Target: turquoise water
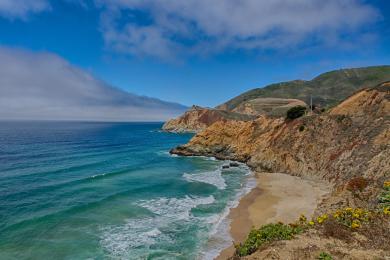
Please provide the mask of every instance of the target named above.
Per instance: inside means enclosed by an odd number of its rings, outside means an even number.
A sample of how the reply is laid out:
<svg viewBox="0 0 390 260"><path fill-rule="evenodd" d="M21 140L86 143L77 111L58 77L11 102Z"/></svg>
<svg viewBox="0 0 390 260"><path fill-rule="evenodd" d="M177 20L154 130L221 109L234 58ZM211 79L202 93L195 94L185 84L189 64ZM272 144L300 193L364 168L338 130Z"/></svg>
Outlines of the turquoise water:
<svg viewBox="0 0 390 260"><path fill-rule="evenodd" d="M247 169L243 166L222 170L223 162L201 157L176 157L168 154L170 148L187 142L192 136L165 133L158 131L162 124L152 123L80 123L58 122L0 122L0 259L203 259L211 259L222 248L228 244L227 219L228 208L234 206L240 196L249 190L250 180Z"/></svg>

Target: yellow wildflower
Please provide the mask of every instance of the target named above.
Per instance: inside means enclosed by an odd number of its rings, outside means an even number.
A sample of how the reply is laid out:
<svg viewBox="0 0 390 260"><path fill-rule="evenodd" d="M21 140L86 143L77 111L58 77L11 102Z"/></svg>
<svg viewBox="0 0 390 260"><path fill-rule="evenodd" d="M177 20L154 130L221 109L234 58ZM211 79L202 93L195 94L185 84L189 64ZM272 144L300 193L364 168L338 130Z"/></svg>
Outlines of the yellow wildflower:
<svg viewBox="0 0 390 260"><path fill-rule="evenodd" d="M327 214L323 214L321 217L325 220L329 217L328 216Z"/></svg>
<svg viewBox="0 0 390 260"><path fill-rule="evenodd" d="M308 224L312 226L316 223L313 221L309 221L309 223Z"/></svg>
<svg viewBox="0 0 390 260"><path fill-rule="evenodd" d="M353 220L351 226L351 228L358 228L362 225L360 225L360 221L356 220Z"/></svg>
<svg viewBox="0 0 390 260"><path fill-rule="evenodd" d="M322 217L318 217L317 220L317 221L319 224L323 223L324 219Z"/></svg>
<svg viewBox="0 0 390 260"><path fill-rule="evenodd" d="M344 209L346 210L344 211L348 212L352 212L354 210L350 207L348 207Z"/></svg>
<svg viewBox="0 0 390 260"><path fill-rule="evenodd" d="M355 218L359 218L361 216L359 214L355 213L353 213L352 217Z"/></svg>
<svg viewBox="0 0 390 260"><path fill-rule="evenodd" d="M383 209L383 213L386 215L390 215L390 207L386 207Z"/></svg>
<svg viewBox="0 0 390 260"><path fill-rule="evenodd" d="M385 180L384 185L385 188L390 187L390 181L386 181Z"/></svg>

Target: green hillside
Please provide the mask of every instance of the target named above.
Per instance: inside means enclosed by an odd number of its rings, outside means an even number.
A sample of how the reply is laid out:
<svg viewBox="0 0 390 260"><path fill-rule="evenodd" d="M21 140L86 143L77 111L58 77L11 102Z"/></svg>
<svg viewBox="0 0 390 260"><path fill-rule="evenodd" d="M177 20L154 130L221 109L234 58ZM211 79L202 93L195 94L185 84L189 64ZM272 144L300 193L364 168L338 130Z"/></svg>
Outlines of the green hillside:
<svg viewBox="0 0 390 260"><path fill-rule="evenodd" d="M314 104L318 104L322 106L333 106L352 94L359 89L367 87L372 87L386 81L390 81L390 66L375 66L369 67L337 70L325 73L309 81L297 80L269 85L263 88L257 88L246 92L217 107L217 108L227 110L232 110L242 103L257 98L264 98L268 97L279 98L293 98L302 100L309 104L311 95L312 95Z"/></svg>

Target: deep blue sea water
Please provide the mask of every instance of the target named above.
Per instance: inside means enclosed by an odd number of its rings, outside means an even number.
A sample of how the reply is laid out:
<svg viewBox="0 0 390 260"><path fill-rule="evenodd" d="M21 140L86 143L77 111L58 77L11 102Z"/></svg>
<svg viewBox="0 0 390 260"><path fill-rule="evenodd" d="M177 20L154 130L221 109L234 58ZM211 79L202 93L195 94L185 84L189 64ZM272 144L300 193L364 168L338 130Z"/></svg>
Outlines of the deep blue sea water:
<svg viewBox="0 0 390 260"><path fill-rule="evenodd" d="M180 157L168 155L169 148L185 143L192 137L188 134L172 134L159 131L161 123L91 123L69 122L0 122L0 259L203 259L210 259L229 242L227 213L229 208L236 204L238 198L248 191L253 183L246 167L222 169L224 162L202 157Z"/></svg>

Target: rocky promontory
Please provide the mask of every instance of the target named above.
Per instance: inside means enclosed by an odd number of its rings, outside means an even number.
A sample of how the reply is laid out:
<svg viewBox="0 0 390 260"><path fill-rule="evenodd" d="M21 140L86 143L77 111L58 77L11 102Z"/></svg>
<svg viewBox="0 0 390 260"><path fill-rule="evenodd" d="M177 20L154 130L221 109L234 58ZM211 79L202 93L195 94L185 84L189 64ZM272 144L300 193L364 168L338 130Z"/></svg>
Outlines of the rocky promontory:
<svg viewBox="0 0 390 260"><path fill-rule="evenodd" d="M245 121L252 120L256 117L249 115L209 108L205 108L198 106L194 105L187 111L182 115L177 118L169 120L164 124L162 128L164 131L180 133L190 132L195 133L205 129L209 126L218 121L237 120Z"/></svg>

